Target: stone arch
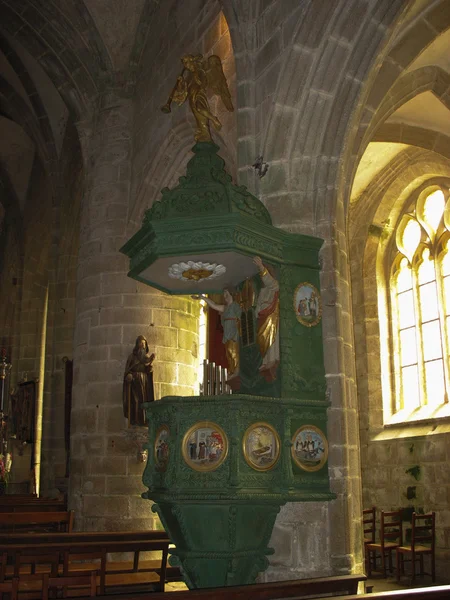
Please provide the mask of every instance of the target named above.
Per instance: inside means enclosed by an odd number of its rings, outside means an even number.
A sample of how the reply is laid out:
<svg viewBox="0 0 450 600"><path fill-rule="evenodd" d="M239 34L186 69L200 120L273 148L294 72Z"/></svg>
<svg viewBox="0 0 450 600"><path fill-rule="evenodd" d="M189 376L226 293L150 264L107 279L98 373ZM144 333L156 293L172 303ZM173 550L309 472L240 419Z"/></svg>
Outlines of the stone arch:
<svg viewBox="0 0 450 600"><path fill-rule="evenodd" d="M440 154L446 158L450 158L450 137L439 132L426 129L405 124L390 124L384 123L377 131L374 135L371 141L376 142L390 142L406 144L419 147L433 151Z"/></svg>
<svg viewBox="0 0 450 600"><path fill-rule="evenodd" d="M44 137L38 125L37 120L30 107L25 101L2 75L0 75L0 106L7 117L22 127L27 134L35 143L40 157L45 166L50 159L47 141Z"/></svg>
<svg viewBox="0 0 450 600"><path fill-rule="evenodd" d="M289 184L287 197L278 202L275 195L267 199L271 210L278 211L278 204L289 202L293 210L299 215L309 215L304 232L321 234L320 230L329 220L330 208L334 214L336 198L332 188L337 188L340 157L345 147L344 139L352 129L350 122L361 103L364 82L368 79L375 60L382 52L387 53L388 33L401 13L403 2L366 3L358 9L359 27L354 29L354 14L338 6L333 14L334 21L331 29L326 29L329 16L325 9L320 15L308 11L303 20L285 62L283 73L280 78L272 112L265 136L268 159L289 163L284 167ZM294 95L290 98L291 82L300 79L303 85L303 91L297 102ZM329 31L329 37L322 36L322 27ZM288 226L292 219L284 223L276 219L280 226ZM296 64L304 66L304 71L295 68ZM361 47L368 48L364 54L360 52ZM294 79L293 73L297 70L298 74ZM263 198L267 196L262 189Z"/></svg>
<svg viewBox="0 0 450 600"><path fill-rule="evenodd" d="M42 4L36 9L29 1L17 7L2 0L0 7L3 26L8 33L19 41L38 61L49 76L64 99L74 118L78 119L84 116L92 110L94 100L101 86L111 81L112 65L108 54L91 16L83 1L66 5L67 15L52 4ZM87 27L90 35L84 37L80 34Z"/></svg>
<svg viewBox="0 0 450 600"><path fill-rule="evenodd" d="M366 146L372 138L377 138L377 133L379 128L392 127L384 122L404 104L419 94L430 91L444 104L450 108L450 103L446 93L450 84L450 75L440 68L436 66L428 66L406 74L398 79L388 94L379 107L366 131L360 150Z"/></svg>
<svg viewBox="0 0 450 600"><path fill-rule="evenodd" d="M48 148L48 155L53 159L57 159L57 152L50 123L47 112L36 87L25 66L19 56L8 42L4 36L0 36L0 49L7 59L17 75L25 90L27 90L29 99L36 115L28 114L25 120L33 118L37 119L37 115L39 115L40 128L39 131L42 135ZM15 102L12 104L15 106Z"/></svg>
<svg viewBox="0 0 450 600"><path fill-rule="evenodd" d="M416 84L413 73L406 74L399 79L402 72L435 39L450 26L450 9L448 3L443 0L432 7L409 28L404 36L399 35L383 60L379 69L376 65L371 77L368 77L365 91L360 103L360 108L354 117L346 145L347 149L342 156L343 160L340 178L344 185L340 187L345 198L349 198L349 191L360 159L370 139L368 131L374 121L380 126L378 110L385 110L390 105L391 87L397 103L401 96L405 102L412 87L418 86L416 93L420 90L420 85L433 87L439 97L443 94L443 87L440 81L442 76L441 69L434 67L426 67L417 70L419 78ZM364 95L366 104L362 111ZM418 33L423 27L424 35Z"/></svg>
<svg viewBox="0 0 450 600"><path fill-rule="evenodd" d="M389 403L391 390L389 377L386 373L388 350L385 343L379 344L387 334L385 319L379 312L381 302L382 313L388 300L381 301L377 284L378 277L386 277L385 252L392 242L396 224L411 197L432 183L449 181L449 160L430 151L418 148L408 148L394 158L357 201L350 206L349 227L353 308L357 373L358 379L358 402L360 417L362 475L363 479L363 501L366 506L388 502L401 507L405 502L406 479L402 475L403 462L419 460L413 453L401 456L401 444L390 444L389 439L383 442L383 413L384 403ZM393 460L393 452L399 451L398 479L394 487L390 482L390 472L385 463ZM426 502L419 493L417 503ZM380 484L374 487L374 480ZM398 431L391 435L396 438ZM373 460L376 452L377 460Z"/></svg>

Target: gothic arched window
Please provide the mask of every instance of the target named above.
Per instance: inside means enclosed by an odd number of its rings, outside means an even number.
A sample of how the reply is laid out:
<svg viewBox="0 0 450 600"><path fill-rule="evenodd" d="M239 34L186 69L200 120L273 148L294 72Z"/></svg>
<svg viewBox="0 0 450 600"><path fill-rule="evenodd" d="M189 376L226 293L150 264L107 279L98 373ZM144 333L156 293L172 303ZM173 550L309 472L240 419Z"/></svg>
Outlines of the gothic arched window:
<svg viewBox="0 0 450 600"><path fill-rule="evenodd" d="M448 403L450 384L449 362L450 346L450 205L447 191L436 185L420 193L414 206L400 220L395 236L395 250L390 271L391 325L395 386L395 401L394 412L421 418L435 416L440 407Z"/></svg>

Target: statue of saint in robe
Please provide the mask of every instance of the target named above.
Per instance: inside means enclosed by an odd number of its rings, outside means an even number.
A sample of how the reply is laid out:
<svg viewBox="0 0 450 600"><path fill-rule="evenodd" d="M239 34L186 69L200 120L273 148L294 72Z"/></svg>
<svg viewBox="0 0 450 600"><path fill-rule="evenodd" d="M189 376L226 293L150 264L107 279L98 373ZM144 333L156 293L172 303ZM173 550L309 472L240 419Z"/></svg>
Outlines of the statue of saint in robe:
<svg viewBox="0 0 450 600"><path fill-rule="evenodd" d="M144 336L138 336L133 352L129 356L126 364L123 385L123 403L124 415L128 420L128 425L146 426L146 420L145 410L142 406L144 402L150 402L154 401L153 381L153 369L152 364L155 358L155 354L149 354L149 349L147 341Z"/></svg>

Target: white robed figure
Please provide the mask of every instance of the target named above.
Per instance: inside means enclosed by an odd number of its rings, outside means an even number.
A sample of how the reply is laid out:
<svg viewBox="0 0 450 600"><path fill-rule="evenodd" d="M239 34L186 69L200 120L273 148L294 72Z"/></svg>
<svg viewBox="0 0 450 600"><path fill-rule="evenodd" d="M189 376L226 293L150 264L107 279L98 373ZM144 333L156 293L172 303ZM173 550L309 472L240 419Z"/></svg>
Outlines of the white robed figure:
<svg viewBox="0 0 450 600"><path fill-rule="evenodd" d="M203 295L191 296L195 299L202 299L212 308L221 314L221 322L224 333L222 341L225 346L228 369L228 381L239 375L239 348L240 326L240 320L242 309L239 304L233 301L233 296L226 287L223 291L224 304L218 304Z"/></svg>

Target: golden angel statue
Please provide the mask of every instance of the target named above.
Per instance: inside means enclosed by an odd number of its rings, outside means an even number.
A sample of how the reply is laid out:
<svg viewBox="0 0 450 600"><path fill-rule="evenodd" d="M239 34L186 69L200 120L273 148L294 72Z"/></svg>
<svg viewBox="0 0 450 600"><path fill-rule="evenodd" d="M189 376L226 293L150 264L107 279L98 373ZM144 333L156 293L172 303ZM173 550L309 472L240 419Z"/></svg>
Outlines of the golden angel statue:
<svg viewBox="0 0 450 600"><path fill-rule="evenodd" d="M171 102L174 101L179 105L183 104L189 97L189 104L195 118L197 126L195 137L196 142L208 142L212 141L209 125L211 121L216 130L220 130L222 125L218 118L211 112L206 93L208 89L220 97L227 110L231 113L234 109L220 58L216 54L205 59L202 54L193 55L188 54L182 57L183 69L169 97L168 102L160 109L166 113L171 112ZM187 77L183 76L187 70Z"/></svg>

